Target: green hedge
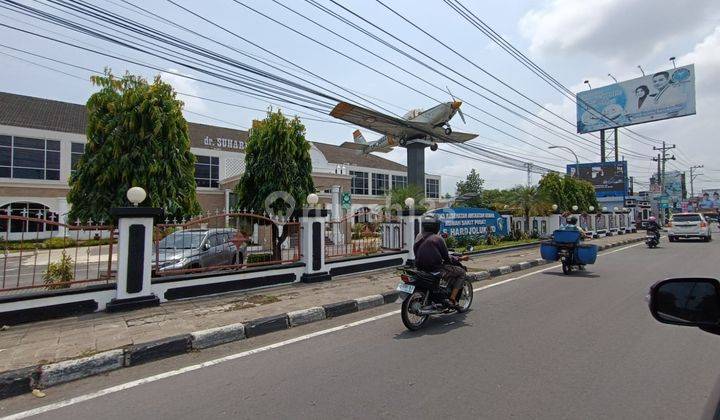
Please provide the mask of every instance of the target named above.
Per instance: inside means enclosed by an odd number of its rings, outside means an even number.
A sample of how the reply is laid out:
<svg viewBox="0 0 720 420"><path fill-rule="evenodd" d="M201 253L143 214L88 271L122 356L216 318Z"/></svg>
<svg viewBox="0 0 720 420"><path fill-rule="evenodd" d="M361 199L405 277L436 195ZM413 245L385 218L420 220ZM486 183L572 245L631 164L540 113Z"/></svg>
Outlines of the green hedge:
<svg viewBox="0 0 720 420"><path fill-rule="evenodd" d="M19 250L48 249L58 249L69 248L77 246L91 246L106 245L111 243L116 243L116 239L107 238L78 241L72 238L66 237L54 237L41 241L8 242L4 243L0 242L0 249L7 247L8 250Z"/></svg>
<svg viewBox="0 0 720 420"><path fill-rule="evenodd" d="M252 254L248 255L245 262L248 264L261 263L273 261L273 254L271 253L261 253L259 254Z"/></svg>

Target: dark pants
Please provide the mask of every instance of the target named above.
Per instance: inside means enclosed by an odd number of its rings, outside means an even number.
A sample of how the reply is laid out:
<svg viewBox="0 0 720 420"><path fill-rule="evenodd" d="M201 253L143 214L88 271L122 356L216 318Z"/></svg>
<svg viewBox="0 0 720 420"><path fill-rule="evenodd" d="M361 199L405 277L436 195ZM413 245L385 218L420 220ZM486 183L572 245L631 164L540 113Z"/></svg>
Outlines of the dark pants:
<svg viewBox="0 0 720 420"><path fill-rule="evenodd" d="M448 264L443 264L441 269L442 277L447 280L449 285L451 289L460 289L463 285L466 273L462 267L454 265Z"/></svg>

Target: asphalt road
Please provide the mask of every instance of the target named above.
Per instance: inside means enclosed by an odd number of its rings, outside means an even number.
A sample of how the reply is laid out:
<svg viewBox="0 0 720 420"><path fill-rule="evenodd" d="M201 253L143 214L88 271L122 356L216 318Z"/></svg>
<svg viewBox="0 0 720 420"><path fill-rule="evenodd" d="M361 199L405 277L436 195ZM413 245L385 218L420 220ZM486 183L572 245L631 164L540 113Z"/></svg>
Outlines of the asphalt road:
<svg viewBox="0 0 720 420"><path fill-rule="evenodd" d="M651 282L674 276L720 276L718 261L720 243L668 243L664 237L660 248L649 250L643 244L606 253L587 272L565 277L557 266L505 276L513 280L476 292L472 312L437 318L418 334L405 331L398 314L383 316L397 307L389 306L191 355L187 355L49 389L45 400L26 396L0 402L0 413L5 415L65 401L114 386L233 354L232 359L146 383L48 411L37 417L51 419L103 418L108 419L149 418L197 419L230 418L520 418L640 418L695 419L701 416L712 388L720 376L720 337L693 328L662 325L652 319L644 299ZM253 354L238 353L311 333L318 335ZM324 334L319 331L358 320L358 324ZM379 319L362 321L374 315Z"/></svg>

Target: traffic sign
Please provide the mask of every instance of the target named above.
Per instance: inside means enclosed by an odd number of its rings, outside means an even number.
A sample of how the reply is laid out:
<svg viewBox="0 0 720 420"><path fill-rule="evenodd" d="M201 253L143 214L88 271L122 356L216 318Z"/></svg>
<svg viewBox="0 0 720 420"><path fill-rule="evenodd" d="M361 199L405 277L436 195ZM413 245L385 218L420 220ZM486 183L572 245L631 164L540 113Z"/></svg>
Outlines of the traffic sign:
<svg viewBox="0 0 720 420"><path fill-rule="evenodd" d="M346 210L351 208L352 201L351 200L351 194L348 192L343 192L341 198L341 207Z"/></svg>

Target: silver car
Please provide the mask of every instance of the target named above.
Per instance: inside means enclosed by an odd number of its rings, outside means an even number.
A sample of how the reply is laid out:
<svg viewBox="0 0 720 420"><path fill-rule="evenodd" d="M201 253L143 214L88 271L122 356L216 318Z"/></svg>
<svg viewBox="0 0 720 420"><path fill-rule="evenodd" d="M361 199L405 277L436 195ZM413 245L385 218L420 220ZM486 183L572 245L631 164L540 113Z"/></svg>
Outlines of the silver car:
<svg viewBox="0 0 720 420"><path fill-rule="evenodd" d="M670 242L673 242L679 239L694 238L699 238L706 242L710 241L712 238L709 224L701 213L678 213L673 215L668 232L668 237Z"/></svg>
<svg viewBox="0 0 720 420"><path fill-rule="evenodd" d="M229 228L211 228L209 229L190 229L172 233L161 240L153 251L152 262L157 265L158 271L205 268L209 267L242 264L246 251L246 244L240 244L239 250L233 242L237 230Z"/></svg>

